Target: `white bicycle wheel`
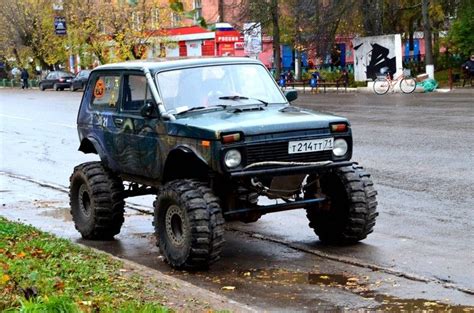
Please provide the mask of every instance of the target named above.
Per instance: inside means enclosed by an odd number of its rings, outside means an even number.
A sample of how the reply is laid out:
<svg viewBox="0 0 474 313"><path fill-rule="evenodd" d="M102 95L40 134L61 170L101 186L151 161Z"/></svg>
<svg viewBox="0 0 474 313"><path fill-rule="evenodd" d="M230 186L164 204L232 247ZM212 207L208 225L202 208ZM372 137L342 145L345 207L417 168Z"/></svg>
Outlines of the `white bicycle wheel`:
<svg viewBox="0 0 474 313"><path fill-rule="evenodd" d="M400 82L400 88L403 93L408 94L414 92L414 91L416 88L416 82L414 78L408 77L407 78L403 78Z"/></svg>
<svg viewBox="0 0 474 313"><path fill-rule="evenodd" d="M387 93L390 87L390 82L385 78L377 78L374 82L373 86L374 92L378 95L382 95Z"/></svg>

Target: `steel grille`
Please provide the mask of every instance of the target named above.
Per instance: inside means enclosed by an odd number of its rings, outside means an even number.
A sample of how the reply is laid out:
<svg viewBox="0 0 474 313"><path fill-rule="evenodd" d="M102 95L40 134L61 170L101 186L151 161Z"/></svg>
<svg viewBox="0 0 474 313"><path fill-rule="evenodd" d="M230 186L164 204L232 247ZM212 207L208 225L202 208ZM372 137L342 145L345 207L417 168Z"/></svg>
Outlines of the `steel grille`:
<svg viewBox="0 0 474 313"><path fill-rule="evenodd" d="M332 151L326 151L305 153L293 154L288 154L288 142L279 142L277 143L268 143L257 145L247 146L247 164L265 161L283 161L306 162L312 162L323 161L332 159Z"/></svg>

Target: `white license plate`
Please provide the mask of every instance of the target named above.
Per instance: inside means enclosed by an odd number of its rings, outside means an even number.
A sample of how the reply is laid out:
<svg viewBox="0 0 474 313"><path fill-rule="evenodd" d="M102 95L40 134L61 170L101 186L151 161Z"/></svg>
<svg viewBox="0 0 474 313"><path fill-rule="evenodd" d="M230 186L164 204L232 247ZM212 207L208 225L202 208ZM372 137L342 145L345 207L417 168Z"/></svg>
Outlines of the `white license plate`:
<svg viewBox="0 0 474 313"><path fill-rule="evenodd" d="M288 147L288 154L304 153L315 152L319 151L332 150L333 148L333 143L334 139L332 138L317 139L300 141L290 141Z"/></svg>

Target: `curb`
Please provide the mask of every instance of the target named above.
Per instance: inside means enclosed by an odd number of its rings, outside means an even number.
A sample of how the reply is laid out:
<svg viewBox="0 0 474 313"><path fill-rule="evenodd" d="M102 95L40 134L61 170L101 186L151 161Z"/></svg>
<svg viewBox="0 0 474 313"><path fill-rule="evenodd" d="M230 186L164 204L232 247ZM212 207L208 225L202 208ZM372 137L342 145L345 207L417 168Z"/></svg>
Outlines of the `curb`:
<svg viewBox="0 0 474 313"><path fill-rule="evenodd" d="M126 268L133 270L137 274L147 279L153 280L163 284L169 285L169 289L172 291L167 298L162 304L170 307L179 300L184 301L188 299L197 299L197 303L211 307L208 309L219 310L229 310L233 312L258 312L257 310L249 306L230 299L227 297L197 286L180 279L164 274L161 272L139 264L129 260L120 258L98 249L78 243L73 243L79 245L87 249L91 249L95 252L110 256L112 259L117 260L123 263ZM185 312L189 310L189 308L182 308ZM181 311L181 309L177 309L177 311Z"/></svg>

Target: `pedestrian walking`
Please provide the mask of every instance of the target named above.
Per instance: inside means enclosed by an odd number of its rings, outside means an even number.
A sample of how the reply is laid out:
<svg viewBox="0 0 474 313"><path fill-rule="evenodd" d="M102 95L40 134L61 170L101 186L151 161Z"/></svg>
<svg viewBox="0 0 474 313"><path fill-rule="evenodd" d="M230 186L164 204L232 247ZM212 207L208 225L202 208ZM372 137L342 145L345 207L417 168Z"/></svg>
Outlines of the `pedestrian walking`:
<svg viewBox="0 0 474 313"><path fill-rule="evenodd" d="M470 59L468 59L463 65L462 63L462 68L464 76L462 87L464 87L467 81L470 81L471 87L472 85L472 81L474 78L474 54L471 54Z"/></svg>
<svg viewBox="0 0 474 313"><path fill-rule="evenodd" d="M21 75L20 77L22 81L22 89L28 89L28 83L29 75L26 69L24 67L21 71Z"/></svg>

